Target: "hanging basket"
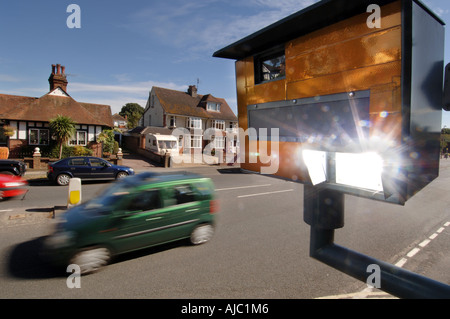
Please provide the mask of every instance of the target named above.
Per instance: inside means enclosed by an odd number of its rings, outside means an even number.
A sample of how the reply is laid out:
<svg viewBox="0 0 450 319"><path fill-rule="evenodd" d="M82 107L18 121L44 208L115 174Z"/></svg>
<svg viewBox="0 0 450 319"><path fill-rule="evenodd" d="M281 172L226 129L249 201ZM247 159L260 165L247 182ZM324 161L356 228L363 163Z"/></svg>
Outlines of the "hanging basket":
<svg viewBox="0 0 450 319"><path fill-rule="evenodd" d="M0 147L0 159L8 159L9 155L9 151L8 147Z"/></svg>

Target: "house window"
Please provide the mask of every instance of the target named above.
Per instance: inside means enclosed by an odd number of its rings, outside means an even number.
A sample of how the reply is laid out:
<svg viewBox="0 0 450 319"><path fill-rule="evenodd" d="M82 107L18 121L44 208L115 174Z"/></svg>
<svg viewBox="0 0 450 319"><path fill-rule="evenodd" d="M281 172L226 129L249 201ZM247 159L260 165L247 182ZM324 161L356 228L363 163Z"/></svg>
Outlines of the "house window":
<svg viewBox="0 0 450 319"><path fill-rule="evenodd" d="M202 136L200 135L195 135L191 136L191 148L202 148Z"/></svg>
<svg viewBox="0 0 450 319"><path fill-rule="evenodd" d="M255 78L256 84L262 83L268 81L276 80L280 79L285 78L285 55L284 50L279 50L279 51L268 53L255 58Z"/></svg>
<svg viewBox="0 0 450 319"><path fill-rule="evenodd" d="M188 122L187 127L191 129L201 129L202 127L202 120L199 118L188 118Z"/></svg>
<svg viewBox="0 0 450 319"><path fill-rule="evenodd" d="M212 122L211 127L218 130L225 130L225 121L223 120L212 120Z"/></svg>
<svg viewBox="0 0 450 319"><path fill-rule="evenodd" d="M169 127L176 127L176 120L175 116L169 116Z"/></svg>
<svg viewBox="0 0 450 319"><path fill-rule="evenodd" d="M77 131L76 134L73 135L69 143L69 144L74 146L77 145L86 146L87 144L87 132L83 131Z"/></svg>
<svg viewBox="0 0 450 319"><path fill-rule="evenodd" d="M225 145L224 141L224 137L222 136L215 136L213 142L213 147L217 149L223 149Z"/></svg>
<svg viewBox="0 0 450 319"><path fill-rule="evenodd" d="M213 111L220 112L220 103L210 102L208 102L207 105L207 110L209 111Z"/></svg>
<svg viewBox="0 0 450 319"><path fill-rule="evenodd" d="M34 129L34 128L29 130L29 145L48 145L49 143L49 130L47 129Z"/></svg>

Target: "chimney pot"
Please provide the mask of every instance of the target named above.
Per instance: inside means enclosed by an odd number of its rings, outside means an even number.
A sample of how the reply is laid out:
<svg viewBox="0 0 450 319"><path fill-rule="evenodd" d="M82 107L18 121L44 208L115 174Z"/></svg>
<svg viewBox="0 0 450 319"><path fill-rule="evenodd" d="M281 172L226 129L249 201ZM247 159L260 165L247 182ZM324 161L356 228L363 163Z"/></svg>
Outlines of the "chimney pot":
<svg viewBox="0 0 450 319"><path fill-rule="evenodd" d="M55 74L55 70L56 66L55 64L52 64L52 74Z"/></svg>
<svg viewBox="0 0 450 319"><path fill-rule="evenodd" d="M188 94L193 97L197 97L197 87L194 85L190 85L188 89Z"/></svg>
<svg viewBox="0 0 450 319"><path fill-rule="evenodd" d="M64 76L65 72L65 66L61 66L61 72Z"/></svg>
<svg viewBox="0 0 450 319"><path fill-rule="evenodd" d="M57 64L57 74L60 74L61 65L59 64Z"/></svg>

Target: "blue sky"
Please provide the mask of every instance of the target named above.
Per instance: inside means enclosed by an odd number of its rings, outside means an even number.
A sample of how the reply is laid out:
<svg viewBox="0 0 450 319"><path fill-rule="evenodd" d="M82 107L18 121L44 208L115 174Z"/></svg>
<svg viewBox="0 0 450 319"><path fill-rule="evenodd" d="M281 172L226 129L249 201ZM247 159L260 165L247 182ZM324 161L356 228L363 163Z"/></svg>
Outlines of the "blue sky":
<svg viewBox="0 0 450 319"><path fill-rule="evenodd" d="M139 103L144 108L152 85L186 91L188 85L199 83L199 93L224 98L236 113L236 95L234 61L212 57L213 53L219 49L318 1L314 0L244 0L130 0L126 1L112 0L48 0L44 1L28 0L5 1L0 1L0 93L40 97L49 91L48 77L51 71L51 65L59 63L65 66L69 81L68 92L77 101L111 105L113 114L119 112L122 106L130 102ZM425 4L450 26L450 0L422 0ZM81 28L68 28L66 22L71 13L66 12L68 6L73 3L81 7ZM446 32L446 44L445 63L450 63L450 32ZM450 128L450 112L443 112L443 124Z"/></svg>

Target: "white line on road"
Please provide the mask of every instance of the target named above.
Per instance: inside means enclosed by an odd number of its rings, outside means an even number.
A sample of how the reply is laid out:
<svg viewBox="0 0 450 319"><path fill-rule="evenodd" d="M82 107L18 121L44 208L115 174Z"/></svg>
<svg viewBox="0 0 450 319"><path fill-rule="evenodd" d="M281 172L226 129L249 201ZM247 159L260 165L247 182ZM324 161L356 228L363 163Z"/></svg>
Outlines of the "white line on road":
<svg viewBox="0 0 450 319"><path fill-rule="evenodd" d="M395 265L396 266L401 268L407 261L407 259L405 258L403 258L399 260Z"/></svg>
<svg viewBox="0 0 450 319"><path fill-rule="evenodd" d="M450 225L450 222L447 222L443 225L446 227Z"/></svg>
<svg viewBox="0 0 450 319"><path fill-rule="evenodd" d="M5 210L0 210L0 212L9 212L14 211L12 209L9 209Z"/></svg>
<svg viewBox="0 0 450 319"><path fill-rule="evenodd" d="M435 239L438 235L439 234L435 233L433 234L428 238L432 239Z"/></svg>
<svg viewBox="0 0 450 319"><path fill-rule="evenodd" d="M264 184L260 185L254 185L248 186L234 187L228 188L216 189L216 191L218 191L232 190L241 189L251 188L260 187L264 187L271 186L271 184Z"/></svg>
<svg viewBox="0 0 450 319"><path fill-rule="evenodd" d="M446 228L442 227L438 229L437 232L438 233L440 233Z"/></svg>
<svg viewBox="0 0 450 319"><path fill-rule="evenodd" d="M287 190L275 191L271 192L259 193L255 194L245 195L238 196L238 198L243 198L257 196L267 195L276 193L289 192L294 191L294 189L289 189Z"/></svg>
<svg viewBox="0 0 450 319"><path fill-rule="evenodd" d="M419 246L424 247L429 243L432 241L430 239L426 239L420 243Z"/></svg>
<svg viewBox="0 0 450 319"><path fill-rule="evenodd" d="M417 254L420 250L419 248L416 248L412 249L408 254L407 252L407 257L411 258L412 257Z"/></svg>

